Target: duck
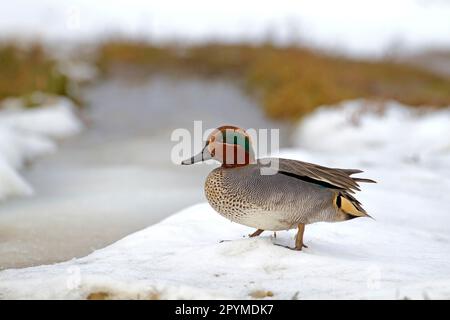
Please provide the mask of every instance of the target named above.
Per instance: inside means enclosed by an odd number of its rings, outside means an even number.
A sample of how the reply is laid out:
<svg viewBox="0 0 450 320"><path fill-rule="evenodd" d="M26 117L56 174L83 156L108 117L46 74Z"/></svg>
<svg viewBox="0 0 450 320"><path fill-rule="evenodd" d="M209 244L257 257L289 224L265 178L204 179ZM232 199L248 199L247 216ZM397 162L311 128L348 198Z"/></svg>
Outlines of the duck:
<svg viewBox="0 0 450 320"><path fill-rule="evenodd" d="M358 169L348 169L332 168L297 160L280 158L264 158L256 159L250 135L243 129L233 125L225 125L215 129L209 135L203 148L199 153L181 162L182 165L189 165L213 159L222 164L210 172L206 178L204 189L207 200L213 209L228 220L256 229L249 237L257 237L265 231L278 231L296 229L295 245L292 249L300 251L307 247L303 240L306 225L318 222L339 222L361 217L371 217L363 208L361 203L354 197L354 193L360 190L359 183L376 183L374 180L352 176L364 172Z"/></svg>

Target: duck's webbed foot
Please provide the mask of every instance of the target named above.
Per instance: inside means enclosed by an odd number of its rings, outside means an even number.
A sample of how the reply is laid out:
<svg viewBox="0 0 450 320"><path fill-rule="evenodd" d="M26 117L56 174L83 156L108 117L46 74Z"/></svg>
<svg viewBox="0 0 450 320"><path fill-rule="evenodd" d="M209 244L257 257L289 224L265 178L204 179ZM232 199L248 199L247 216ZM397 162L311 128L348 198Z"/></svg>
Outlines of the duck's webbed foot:
<svg viewBox="0 0 450 320"><path fill-rule="evenodd" d="M304 248L308 248L308 246L304 244L303 243L301 248L300 248L296 246L293 248L289 248L292 250L301 251L303 247Z"/></svg>
<svg viewBox="0 0 450 320"><path fill-rule="evenodd" d="M295 251L302 251L296 248L297 247L292 247L280 244L274 243L274 245L286 248L287 249L289 249ZM304 245L303 244L303 248L308 248L308 246Z"/></svg>
<svg viewBox="0 0 450 320"><path fill-rule="evenodd" d="M261 229L257 229L256 231L251 234L247 235L250 237L254 237L258 236L265 231Z"/></svg>

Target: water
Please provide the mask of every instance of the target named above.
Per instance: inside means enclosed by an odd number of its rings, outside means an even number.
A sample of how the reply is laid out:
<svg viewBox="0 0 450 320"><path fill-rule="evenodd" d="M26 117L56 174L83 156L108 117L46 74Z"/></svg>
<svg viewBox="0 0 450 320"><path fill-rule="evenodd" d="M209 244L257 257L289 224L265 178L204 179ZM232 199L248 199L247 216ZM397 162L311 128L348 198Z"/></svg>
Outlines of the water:
<svg viewBox="0 0 450 320"><path fill-rule="evenodd" d="M203 188L204 179L212 167L207 165L179 166L170 161L170 152L175 143L170 141L171 132L176 128L186 128L193 131L193 120L204 120L204 128L216 127L223 124L233 124L247 128L279 128L281 124L267 120L261 113L261 108L234 85L231 81L194 78L180 78L158 75L143 80L111 78L85 90L85 97L90 107L87 112L88 128L80 135L62 143L57 153L39 160L22 173L36 191L35 197L19 198L2 203L0 207L0 269L23 267L52 263L82 256L107 245L131 233L146 227L191 204L204 201ZM287 127L283 126L281 137L288 135ZM284 137L281 141L286 145L287 141Z"/></svg>

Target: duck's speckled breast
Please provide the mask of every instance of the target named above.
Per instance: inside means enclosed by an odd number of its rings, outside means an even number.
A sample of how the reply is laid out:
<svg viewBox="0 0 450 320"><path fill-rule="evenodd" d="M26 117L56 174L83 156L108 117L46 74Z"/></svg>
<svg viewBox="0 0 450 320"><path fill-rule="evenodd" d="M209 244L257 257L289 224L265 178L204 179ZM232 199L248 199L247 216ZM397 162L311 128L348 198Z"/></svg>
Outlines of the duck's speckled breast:
<svg viewBox="0 0 450 320"><path fill-rule="evenodd" d="M338 221L345 220L344 216L340 216L333 204L333 191L294 178L279 174L270 176L261 175L257 165L249 165L244 167L232 168L226 168L220 167L215 169L208 175L205 185L205 192L209 203L221 215L235 222L256 228L267 230L284 230L294 228L300 223L311 223L319 221Z"/></svg>
<svg viewBox="0 0 450 320"><path fill-rule="evenodd" d="M234 169L225 169L220 167L213 170L208 176L205 183L205 191L206 197L211 206L219 213L232 221L239 222L246 215L252 212L261 210L260 206L250 203L246 198L244 192L235 186L233 186L232 179L230 179L229 171Z"/></svg>

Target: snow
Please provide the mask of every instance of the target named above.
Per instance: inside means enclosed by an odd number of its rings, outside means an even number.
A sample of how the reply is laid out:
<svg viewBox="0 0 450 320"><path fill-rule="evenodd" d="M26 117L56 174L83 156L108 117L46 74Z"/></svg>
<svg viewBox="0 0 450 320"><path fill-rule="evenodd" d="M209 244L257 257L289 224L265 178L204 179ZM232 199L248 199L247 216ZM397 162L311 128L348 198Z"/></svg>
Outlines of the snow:
<svg viewBox="0 0 450 320"><path fill-rule="evenodd" d="M13 196L18 195L31 195L33 191L31 187L27 184L13 168L0 157L0 201Z"/></svg>
<svg viewBox="0 0 450 320"><path fill-rule="evenodd" d="M177 0L155 1L129 0L114 1L102 0L93 1L79 0L64 1L50 0L35 1L29 0L18 0L11 2L4 2L0 14L0 31L1 37L50 40L59 48L67 46L66 41L77 40L76 44L79 50L87 40L98 43L102 39L116 35L132 38L157 40L205 41L218 40L235 42L244 41L267 41L268 38L281 43L298 42L302 45L307 44L330 50L359 55L379 56L397 50L408 53L412 50L443 47L449 49L450 41L448 36L450 7L446 1L391 0L350 0L332 1L326 0L304 1L280 0L273 4L256 0L219 2L204 0L182 1Z"/></svg>
<svg viewBox="0 0 450 320"><path fill-rule="evenodd" d="M447 200L450 189L449 158L450 135L446 134L450 126L449 109L431 112L413 111L394 102L387 103L381 111L375 113L367 108L367 101L349 101L339 106L319 110L303 120L295 134L297 147L281 151L281 156L315 162L331 166L365 169L361 176L376 179L378 184L366 184L358 197L375 220L363 218L337 223L319 223L306 226L305 243L310 247L300 252L287 249L283 246L293 246L295 231L278 232L275 239L270 231L257 238L247 238L252 229L230 222L216 213L208 204L202 203L183 210L159 223L127 237L86 257L57 264L23 269L11 269L0 272L0 298L51 299L78 299L97 297L117 299L195 299L236 298L247 299L264 296L268 299L367 299L371 298L380 299L450 299L450 204Z"/></svg>
<svg viewBox="0 0 450 320"><path fill-rule="evenodd" d="M377 155L389 155L389 157L377 157L377 162L395 162L415 158L427 161L437 156L450 155L450 108L428 112L424 109L413 109L393 101L382 103L376 103L362 100L346 101L336 107L322 107L312 115L305 118L298 128L295 141L299 147L319 151L330 151L340 154L349 152L348 147L351 146L351 152L358 152L358 156L371 157Z"/></svg>
<svg viewBox="0 0 450 320"><path fill-rule="evenodd" d="M99 70L95 66L91 64L86 62L69 60L65 60L59 63L59 71L61 72L74 82L79 83L83 83L90 82L96 79L99 75Z"/></svg>
<svg viewBox="0 0 450 320"><path fill-rule="evenodd" d="M74 107L70 101L61 97L59 98L54 98L49 102L38 107L30 109L24 109L21 99L8 99L2 103L3 107L0 111L0 201L12 196L27 195L32 194L32 189L20 175L18 171L26 164L38 157L55 151L56 147L55 140L67 137L77 133L81 130L82 126L75 114Z"/></svg>
<svg viewBox="0 0 450 320"><path fill-rule="evenodd" d="M81 129L81 125L76 117L73 104L67 99L61 97L47 105L43 105L38 108L24 109L15 109L2 111L0 115L0 125L5 126L19 132L29 133L52 138L64 138L78 133Z"/></svg>

